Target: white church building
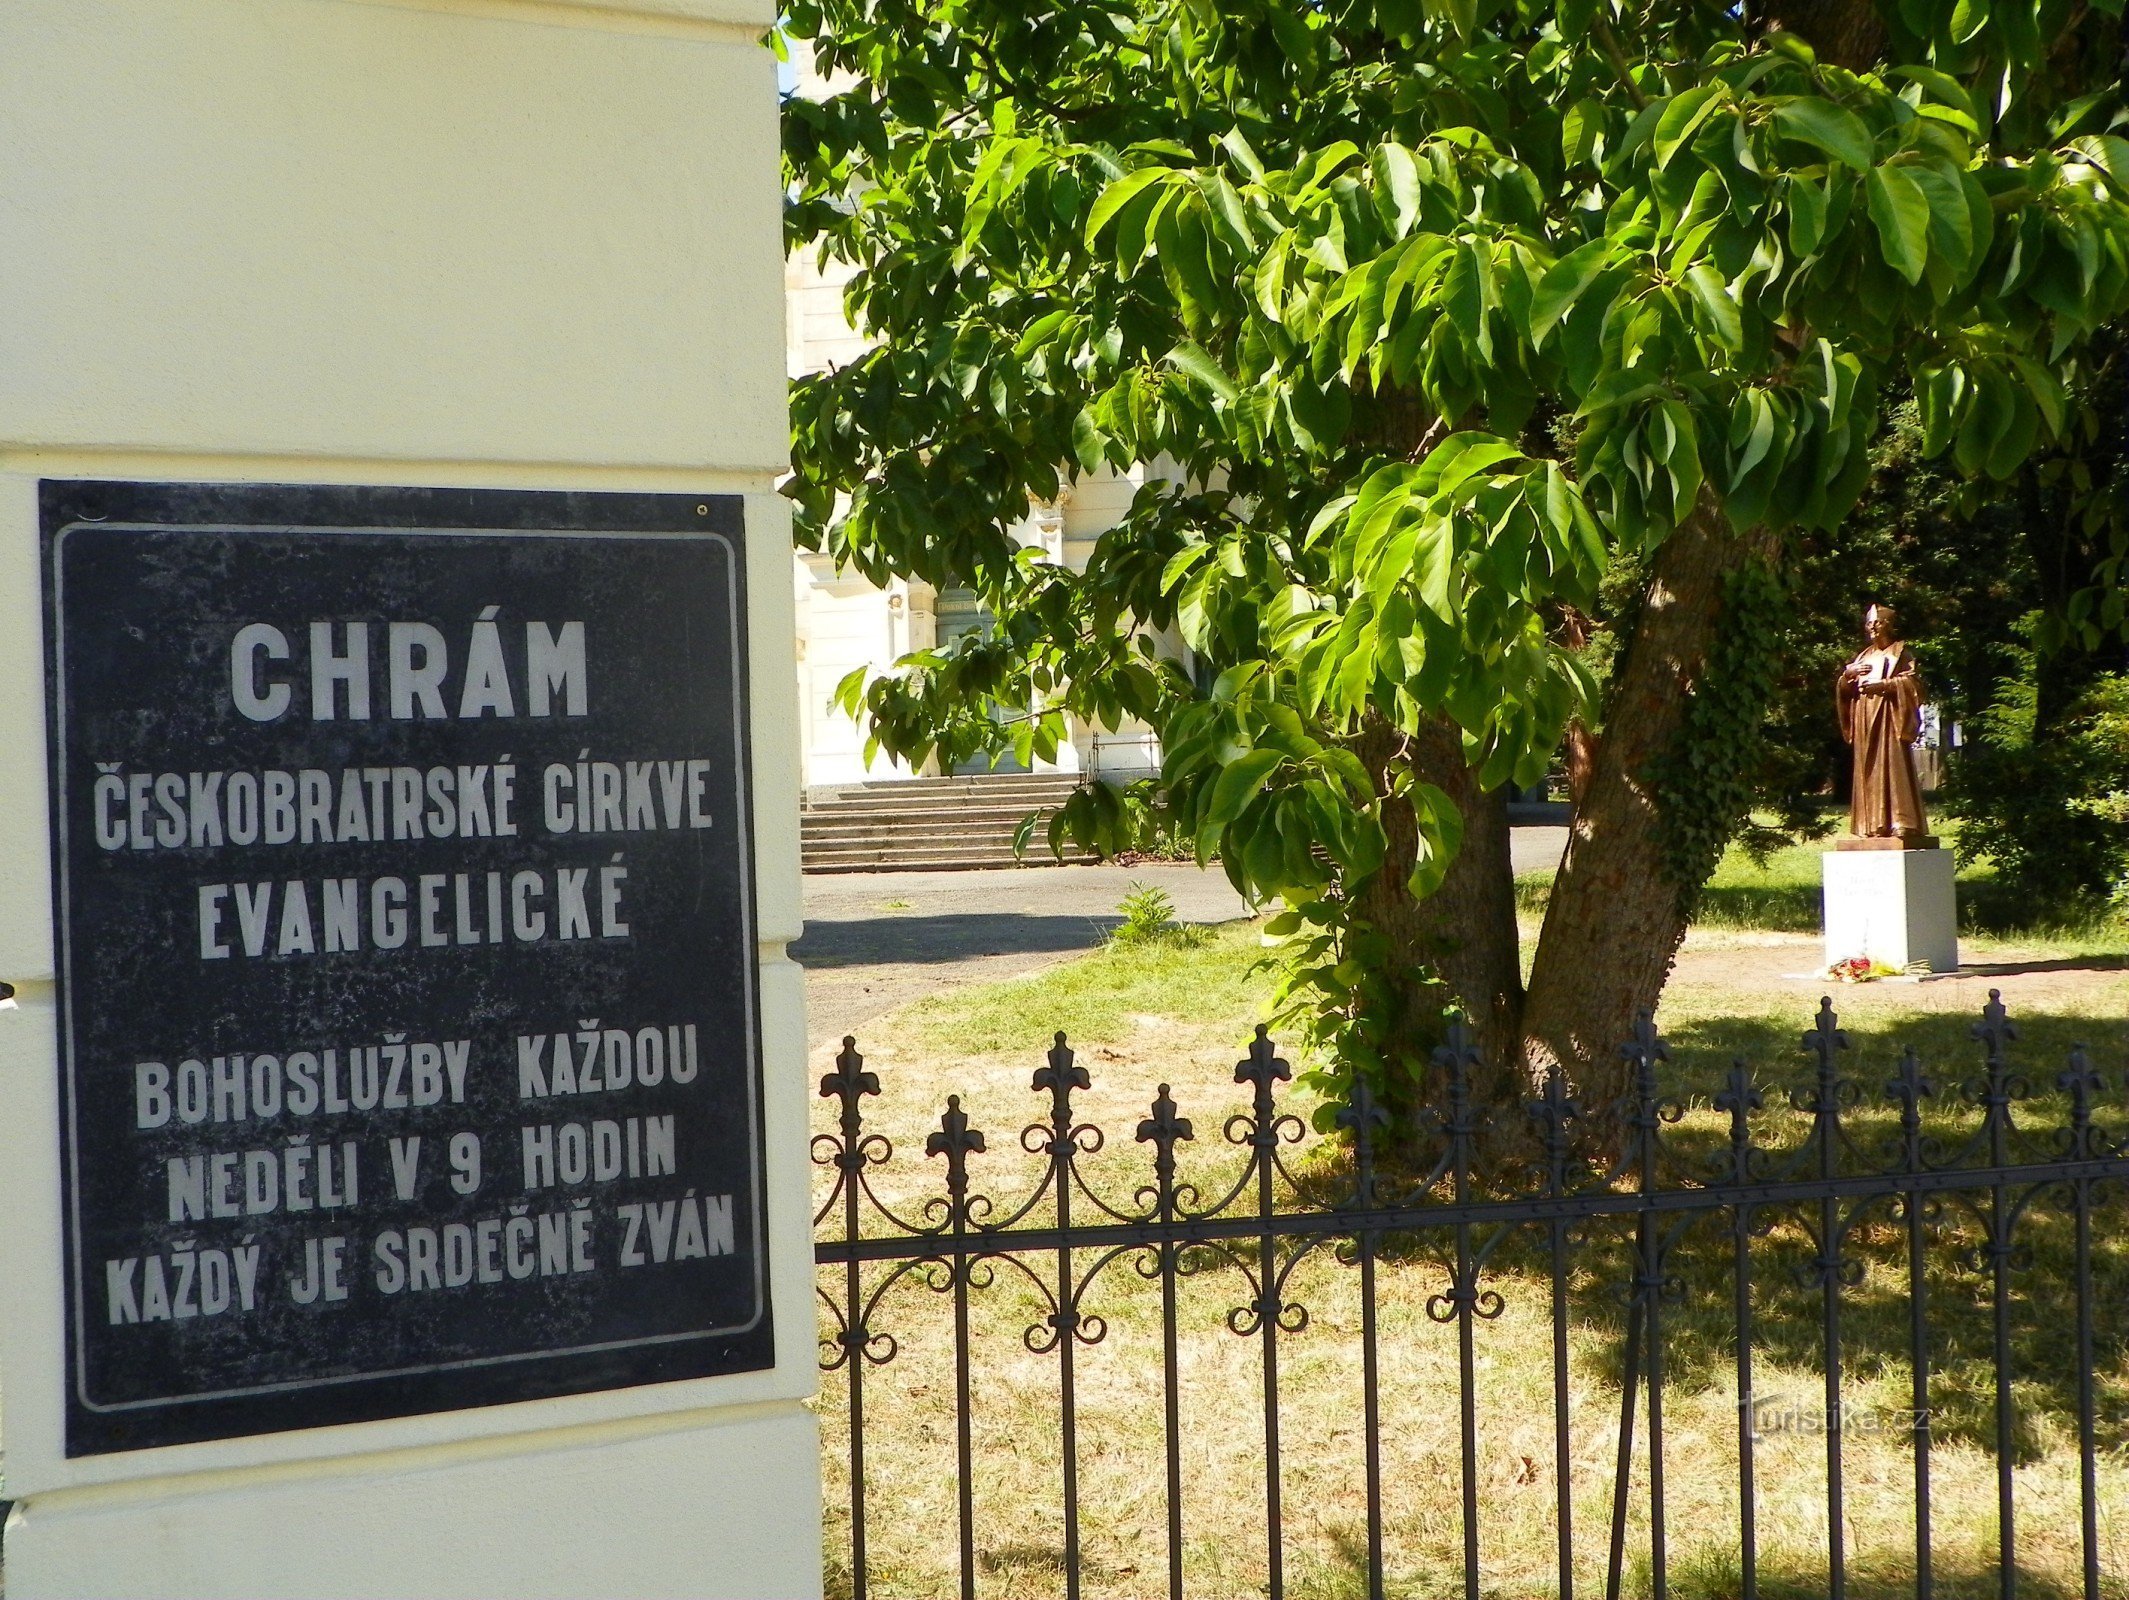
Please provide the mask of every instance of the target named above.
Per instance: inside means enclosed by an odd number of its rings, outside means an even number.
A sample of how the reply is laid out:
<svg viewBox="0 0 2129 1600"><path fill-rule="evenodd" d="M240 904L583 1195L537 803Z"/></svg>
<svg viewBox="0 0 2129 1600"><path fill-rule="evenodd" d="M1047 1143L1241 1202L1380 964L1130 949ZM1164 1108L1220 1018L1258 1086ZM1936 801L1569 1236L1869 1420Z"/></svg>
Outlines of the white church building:
<svg viewBox="0 0 2129 1600"><path fill-rule="evenodd" d="M823 799L825 790L958 775L912 769L883 755L866 764L864 731L832 702L837 685L857 666L883 673L908 652L946 643L983 623L974 594L896 579L883 589L854 573L840 571L826 554L794 552L797 629L797 671L803 725L803 780L811 798ZM843 289L852 269L832 262L824 273L810 254L790 257L786 266L787 371L794 378L831 369L861 354L867 345L843 314ZM1032 504L1014 535L1058 562L1082 567L1099 535L1122 518L1146 473L1138 469L1082 478L1051 503ZM1073 720L1056 762L1037 762L1035 773L1127 781L1159 770L1159 750L1156 735L1138 724L1111 732ZM997 769L979 768L972 776L1025 777L1009 756Z"/></svg>

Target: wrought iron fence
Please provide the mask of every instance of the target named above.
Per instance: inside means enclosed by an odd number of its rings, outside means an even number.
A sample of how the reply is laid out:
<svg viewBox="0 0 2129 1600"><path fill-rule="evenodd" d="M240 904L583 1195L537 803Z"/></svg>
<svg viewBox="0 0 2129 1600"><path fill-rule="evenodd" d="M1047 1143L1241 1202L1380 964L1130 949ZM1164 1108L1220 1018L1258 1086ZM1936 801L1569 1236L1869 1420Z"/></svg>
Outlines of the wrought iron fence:
<svg viewBox="0 0 2129 1600"><path fill-rule="evenodd" d="M1523 1107L1539 1155L1529 1182L1507 1193L1478 1179L1480 1141L1492 1112L1473 1106L1474 1040L1458 1026L1438 1054L1439 1108L1427 1114L1427 1162L1384 1168L1387 1117L1362 1084L1329 1117L1343 1134L1341 1159L1298 1173L1290 1157L1308 1130L1292 1109L1291 1071L1262 1027L1234 1075L1251 1102L1220 1131L1243 1154L1214 1181L1179 1175L1178 1153L1200 1137L1164 1084L1133 1131L1147 1164L1128 1196L1091 1180L1084 1166L1107 1142L1074 1108L1091 1079L1061 1035L1031 1082L1049 1108L1020 1138L1041 1174L1009 1204L974 1187L987 1139L952 1095L923 1149L938 1190L919 1204L883 1198L876 1177L909 1172L865 1114L881 1083L849 1038L819 1094L840 1104L839 1131L814 1139L814 1161L833 1175L816 1217L822 1360L848 1400L849 1591L872 1592L867 1530L882 1511L867 1469L867 1392L903 1348L889 1313L908 1286L932 1290L951 1310L958 1592L974 1597L981 1577L973 1461L972 1299L1009 1273L1044 1309L1021 1335L1026 1350L1054 1360L1062 1592L1082 1591L1080 1352L1107 1337L1099 1292L1159 1296L1167 1593L1184 1594L1183 1418L1178 1403L1179 1282L1213 1265L1245 1286L1224 1318L1232 1335L1256 1342L1261 1371L1264 1571L1270 1596L1286 1593L1280 1390L1282 1346L1309 1328L1309 1309L1291 1297L1297 1265L1327 1249L1358 1280L1359 1370L1354 1375L1365 1488L1364 1592L1386 1594L1378 1273L1414 1259L1441 1276L1425 1314L1455 1336L1457 1421L1463 1591L1485 1590L1475 1374L1484 1326L1499 1315L1502 1244L1520 1239L1526 1270L1549 1281L1557 1594L1576 1592L1570 1286L1600 1233L1614 1242L1622 1316L1618 1443L1604 1553L1604 1593L1616 1600L1634 1556L1650 1592L1665 1596L1670 1557L1664 1472L1667 1324L1688 1293L1679 1269L1689 1231L1712 1249L1731 1302L1722 1316L1736 1371L1736 1592L1750 1600L1761 1582L1755 1456L1771 1419L1752 1391L1755 1350L1768 1334L1762 1307L1783 1264L1818 1322L1810 1343L1824 1383L1824 1593L1846 1593L1844 1310L1862 1277L1858 1230L1869 1230L1903 1282L1910 1407L1898 1422L1911 1462L1913 1592L1932 1594L1933 1288L1941 1292L1942 1235L1962 1233L1969 1303L1989 1320L1997 1538L1990 1586L2009 1597L2020 1579L2013 1319L2030 1262L2021 1236L2044 1214L2067 1240L2043 1289L2065 1303L2072 1327L2081 1589L2087 1600L2103 1595L2096 1349L2120 1350L2126 1311L2094 1282L2100 1252L2117 1272L2129 1135L2094 1120L2111 1089L2081 1047L2047 1080L2014 1063L2016 1032L1995 991L1972 1032L1980 1058L1970 1075L1940 1081L1910 1047L1873 1093L1842 1068L1848 1040L1829 1000L1801 1039L1808 1070L1783 1093L1738 1061L1690 1141L1664 1085L1668 1047L1646 1018L1621 1048L1631 1088L1615 1108L1620 1155L1591 1161L1576 1128L1585 1111L1558 1072ZM1645 1524L1646 1547L1628 1551L1630 1521Z"/></svg>

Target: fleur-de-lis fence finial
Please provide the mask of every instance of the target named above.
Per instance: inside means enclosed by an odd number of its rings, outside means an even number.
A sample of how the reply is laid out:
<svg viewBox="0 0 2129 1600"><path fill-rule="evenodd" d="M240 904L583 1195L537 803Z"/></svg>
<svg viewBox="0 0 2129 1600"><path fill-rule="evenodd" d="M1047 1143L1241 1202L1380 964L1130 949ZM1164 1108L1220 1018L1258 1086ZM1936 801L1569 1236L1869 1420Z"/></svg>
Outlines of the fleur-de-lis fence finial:
<svg viewBox="0 0 2129 1600"><path fill-rule="evenodd" d="M1836 1080L1839 1053L1848 1049L1850 1043L1828 996L1823 996L1812 1027L1801 1036L1802 1047L1814 1057L1819 1094L1818 1099L1826 1104L1806 1104L1804 1108L1815 1112L1832 1110L1831 1089Z"/></svg>
<svg viewBox="0 0 2129 1600"><path fill-rule="evenodd" d="M835 1060L835 1070L821 1077L818 1093L820 1098L840 1100L841 1104L840 1119L847 1157L861 1129L862 1117L860 1102L862 1097L880 1095L880 1084L876 1072L864 1068L864 1056L857 1051L854 1035L845 1035L842 1048Z"/></svg>
<svg viewBox="0 0 2129 1600"><path fill-rule="evenodd" d="M1062 1161L1082 1152L1081 1138L1086 1135L1089 1151L1099 1143L1097 1130L1075 1128L1071 1094L1092 1087L1088 1069L1077 1064L1063 1030L1054 1033L1052 1048L1046 1053L1045 1064L1033 1071L1031 1090L1050 1093L1051 1103L1047 1130L1038 1123L1023 1132L1023 1147L1034 1153L1047 1154Z"/></svg>
<svg viewBox="0 0 2129 1600"><path fill-rule="evenodd" d="M1046 1064L1034 1071L1031 1088L1036 1091L1048 1091L1052 1097L1052 1119L1061 1130L1069 1129L1072 1116L1069 1098L1074 1091L1092 1087L1088 1069L1076 1064L1075 1054L1068 1046L1066 1033L1060 1029L1054 1035L1053 1046L1045 1055Z"/></svg>
<svg viewBox="0 0 2129 1600"><path fill-rule="evenodd" d="M1236 1064L1233 1081L1253 1086L1252 1127L1249 1143L1266 1150L1275 1149L1278 1139L1273 1084L1291 1080L1291 1065L1278 1056L1267 1025L1260 1023L1256 1028L1247 1056Z"/></svg>
<svg viewBox="0 0 2129 1600"><path fill-rule="evenodd" d="M1841 1111L1861 1097L1855 1081L1839 1076L1839 1057L1851 1045L1829 996L1822 996L1812 1027L1801 1036L1800 1045L1813 1059L1813 1078L1810 1086L1790 1092L1791 1105L1812 1115L1811 1146L1816 1152L1818 1171L1823 1178L1833 1176L1840 1164L1840 1155L1846 1136L1840 1121Z"/></svg>
<svg viewBox="0 0 2129 1600"><path fill-rule="evenodd" d="M944 1155L947 1163L946 1181L948 1190L955 1200L957 1212L968 1185L967 1156L985 1151L985 1137L981 1131L970 1126L968 1116L961 1108L960 1095L950 1095L938 1129L928 1136L925 1148L926 1157Z"/></svg>
<svg viewBox="0 0 2129 1600"><path fill-rule="evenodd" d="M1667 1110L1658 1090L1657 1066L1669 1059L1668 1047L1654 1023L1651 1010L1644 1008L1637 1012L1629 1039L1618 1047L1618 1055L1630 1065L1632 1081L1627 1096L1625 1121L1632 1134L1633 1160L1643 1190L1654 1187L1658 1157L1658 1132Z"/></svg>
<svg viewBox="0 0 2129 1600"><path fill-rule="evenodd" d="M1548 1192L1555 1195L1565 1192L1569 1185L1569 1173L1574 1154L1568 1124L1583 1118L1584 1112L1580 1102L1571 1094L1569 1081L1563 1067L1555 1061L1547 1070L1542 1095L1525 1101L1526 1113L1538 1124L1541 1144L1546 1157Z"/></svg>
<svg viewBox="0 0 2129 1600"><path fill-rule="evenodd" d="M1764 1107L1764 1098L1755 1081L1750 1065L1742 1057L1733 1059L1724 1088L1713 1099L1715 1109L1728 1113L1730 1119L1728 1168L1725 1175L1733 1182L1746 1182L1752 1177L1752 1162L1750 1114Z"/></svg>
<svg viewBox="0 0 2129 1600"><path fill-rule="evenodd" d="M2087 1160L2108 1154L2107 1140L2092 1127L2093 1100L2106 1089L2106 1080L2092 1066L2085 1046L2081 1043L2073 1046L2067 1058L2065 1070L2056 1077L2057 1086L2069 1094L2071 1101L2071 1127L2062 1134L2065 1153L2072 1159Z"/></svg>
<svg viewBox="0 0 2129 1600"><path fill-rule="evenodd" d="M1439 1113L1432 1119L1448 1141L1448 1164L1459 1203L1468 1198L1469 1180L1473 1164L1475 1136L1482 1121L1471 1103L1471 1073L1483 1062L1480 1048L1466 1018L1459 1012L1448 1017L1443 1043L1432 1052L1433 1063L1445 1074L1446 1113Z"/></svg>
<svg viewBox="0 0 2129 1600"><path fill-rule="evenodd" d="M817 1165L834 1168L838 1175L834 1190L822 1200L815 1219L817 1225L841 1200L847 1229L854 1237L858 1228L859 1193L868 1165L885 1163L892 1155L892 1144L881 1135L864 1133L861 1098L880 1095L878 1074L864 1068L864 1057L857 1051L854 1036L845 1035L841 1052L835 1057L835 1069L819 1079L819 1097L840 1101L839 1133L816 1135L810 1142L811 1161Z"/></svg>
<svg viewBox="0 0 2129 1600"><path fill-rule="evenodd" d="M1983 1108L1984 1133L1993 1165L2002 1165L2008 1158L2010 1137L2014 1130L2009 1108L2027 1094L2027 1084L2014 1070L2007 1047L2019 1039L2019 1030L2010 1020L1999 990L1991 989L1980 1020L1970 1026L1970 1036L1984 1046L1984 1069L1982 1077L1968 1085L1968 1096Z"/></svg>
<svg viewBox="0 0 2129 1600"><path fill-rule="evenodd" d="M2005 1065L2008 1045L2019 1038L2019 1030L2009 1019L2007 1009L2002 1003L2000 990L1991 989L1980 1020L1970 1026L1970 1036L1985 1045L1987 1063L1993 1070Z"/></svg>
<svg viewBox="0 0 2129 1600"><path fill-rule="evenodd" d="M1922 1101L1935 1095L1936 1085L1923 1066L1915 1049L1911 1045L1904 1048L1896 1075L1887 1083L1886 1094L1899 1103L1902 1135L1903 1160L1910 1169L1917 1169L1923 1164Z"/></svg>
<svg viewBox="0 0 2129 1600"><path fill-rule="evenodd" d="M1353 1135L1356 1173L1354 1204L1364 1207L1372 1205L1375 1199L1374 1144L1376 1132L1391 1125L1388 1112L1378 1104L1365 1072L1355 1070L1347 1104L1335 1114L1335 1124Z"/></svg>
<svg viewBox="0 0 2129 1600"><path fill-rule="evenodd" d="M1172 1195L1172 1184L1176 1168L1175 1147L1178 1142L1195 1140L1191 1120L1179 1115L1168 1083L1159 1084L1158 1094L1150 1106L1150 1115L1139 1122L1136 1132L1136 1141L1152 1143L1155 1149L1155 1168L1164 1207Z"/></svg>

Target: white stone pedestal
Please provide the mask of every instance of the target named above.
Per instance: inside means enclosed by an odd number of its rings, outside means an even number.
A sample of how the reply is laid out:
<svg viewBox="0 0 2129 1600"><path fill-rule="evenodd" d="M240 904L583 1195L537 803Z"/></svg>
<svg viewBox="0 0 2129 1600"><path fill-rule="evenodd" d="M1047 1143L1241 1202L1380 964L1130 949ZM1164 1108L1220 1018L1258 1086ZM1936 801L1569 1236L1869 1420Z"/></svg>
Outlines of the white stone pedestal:
<svg viewBox="0 0 2129 1600"><path fill-rule="evenodd" d="M1933 972L1948 972L1958 967L1955 859L1951 850L1939 849L1831 850L1823 855L1825 955L1828 965L1862 955L1900 970L1919 962Z"/></svg>

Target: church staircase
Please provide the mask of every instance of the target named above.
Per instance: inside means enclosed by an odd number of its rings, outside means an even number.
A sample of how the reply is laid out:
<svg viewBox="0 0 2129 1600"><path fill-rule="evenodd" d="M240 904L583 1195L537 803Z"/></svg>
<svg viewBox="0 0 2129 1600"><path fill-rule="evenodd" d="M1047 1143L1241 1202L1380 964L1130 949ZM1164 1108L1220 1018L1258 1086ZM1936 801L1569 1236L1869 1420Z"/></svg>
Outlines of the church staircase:
<svg viewBox="0 0 2129 1600"><path fill-rule="evenodd" d="M1030 812L1055 810L1080 783L1070 774L996 774L979 776L912 779L808 790L801 813L803 870L809 873L950 870L1055 864L1040 822L1023 859L1013 855L1013 839L1020 823ZM1096 858L1068 851L1066 861L1088 861Z"/></svg>

